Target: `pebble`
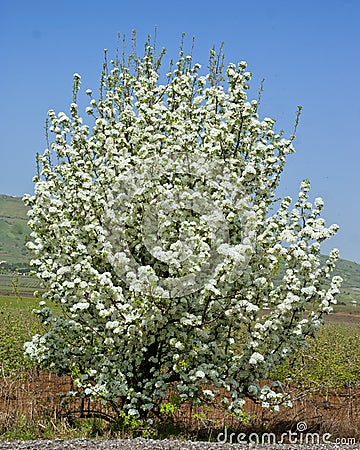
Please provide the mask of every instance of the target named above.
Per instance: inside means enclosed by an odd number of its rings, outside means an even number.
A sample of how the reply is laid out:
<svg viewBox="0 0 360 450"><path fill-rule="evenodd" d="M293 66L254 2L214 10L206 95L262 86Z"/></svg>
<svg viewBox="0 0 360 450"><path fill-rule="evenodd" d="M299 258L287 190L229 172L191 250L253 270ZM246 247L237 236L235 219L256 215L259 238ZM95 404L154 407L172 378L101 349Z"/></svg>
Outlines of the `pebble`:
<svg viewBox="0 0 360 450"><path fill-rule="evenodd" d="M58 439L52 440L7 441L0 441L0 449L29 450L79 450L83 449L90 450L185 450L225 450L248 449L285 450L335 450L337 449L360 450L360 443L356 444L335 443L317 444L270 444L266 445L218 443L184 441L176 440L156 440L138 438L134 439L98 440L79 439L65 440Z"/></svg>

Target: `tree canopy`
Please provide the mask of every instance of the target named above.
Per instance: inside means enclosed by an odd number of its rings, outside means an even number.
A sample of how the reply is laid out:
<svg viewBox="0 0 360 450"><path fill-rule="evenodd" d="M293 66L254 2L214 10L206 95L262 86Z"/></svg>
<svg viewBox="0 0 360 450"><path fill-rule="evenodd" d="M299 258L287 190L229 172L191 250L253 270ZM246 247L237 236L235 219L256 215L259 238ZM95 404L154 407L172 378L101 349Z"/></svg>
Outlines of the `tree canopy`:
<svg viewBox="0 0 360 450"><path fill-rule="evenodd" d="M38 174L35 178L35 195L24 197L30 209L32 264L44 287L38 315L47 328L43 335L36 335L26 346L26 353L40 364L58 373L71 374L81 395L97 398L109 403L119 412L141 418L158 413L171 386L179 401L199 403L220 399L223 405L235 414L242 412L245 397L257 398L264 406L278 406L284 399L284 393L274 384L264 383L269 374L293 352L306 345L307 336L315 334L330 309L342 279L329 277L339 253L333 249L325 265L320 262L320 243L337 232L336 224L327 228L321 215L323 199L309 200L310 182L304 179L295 202L289 197L278 200L276 194L287 156L294 151L292 135L287 139L275 130L275 119L259 117L259 101L246 98L251 76L244 61L225 67L223 54L211 48L208 72L181 49L177 59L164 73L161 64L165 49L158 56L149 39L140 58L134 50L108 61L106 52L98 98L89 89L88 124L81 118L77 99L82 77L74 74L73 99L69 113L48 111L48 147L38 159ZM50 306L55 303L61 306L61 314L55 314Z"/></svg>

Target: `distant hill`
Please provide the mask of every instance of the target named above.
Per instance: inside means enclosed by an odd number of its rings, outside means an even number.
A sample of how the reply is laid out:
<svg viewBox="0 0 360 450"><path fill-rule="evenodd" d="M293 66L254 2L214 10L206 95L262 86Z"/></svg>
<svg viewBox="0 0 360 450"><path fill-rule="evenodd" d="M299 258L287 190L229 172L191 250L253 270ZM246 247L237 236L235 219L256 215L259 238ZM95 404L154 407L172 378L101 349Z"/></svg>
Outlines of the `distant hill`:
<svg viewBox="0 0 360 450"><path fill-rule="evenodd" d="M21 198L8 196L4 195L0 195L0 261L6 261L6 264L1 265L1 270L5 269L10 270L23 271L28 270L28 266L30 258L25 243L30 232L27 223L27 209Z"/></svg>
<svg viewBox="0 0 360 450"><path fill-rule="evenodd" d="M339 259L336 264L336 268L334 272L335 275L339 275L343 278L343 282L342 286L345 288L359 290L360 292L360 264L343 259Z"/></svg>

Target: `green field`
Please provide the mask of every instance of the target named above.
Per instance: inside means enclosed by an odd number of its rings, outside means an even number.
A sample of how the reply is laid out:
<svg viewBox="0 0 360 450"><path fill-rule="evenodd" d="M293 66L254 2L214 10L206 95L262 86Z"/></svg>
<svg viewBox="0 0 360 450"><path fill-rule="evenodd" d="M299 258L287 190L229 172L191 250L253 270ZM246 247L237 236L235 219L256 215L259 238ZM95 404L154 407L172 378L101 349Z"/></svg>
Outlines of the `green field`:
<svg viewBox="0 0 360 450"><path fill-rule="evenodd" d="M34 309L39 308L39 299L35 298L19 298L12 296L0 296L0 310L2 311L7 310L18 311L19 315L21 315L25 312L30 312Z"/></svg>
<svg viewBox="0 0 360 450"><path fill-rule="evenodd" d="M31 337L39 331L41 327L33 313L32 310L38 307L38 299L19 299L14 297L2 296L0 298L0 368L3 376L10 376L17 373L20 369L22 370L32 367L31 361L26 361L24 357L24 351L23 347L25 342L31 339Z"/></svg>
<svg viewBox="0 0 360 450"><path fill-rule="evenodd" d="M36 277L28 275L21 275L1 274L0 272L0 295L5 295L14 296L18 295L23 296L33 296L34 292L39 289L39 281Z"/></svg>

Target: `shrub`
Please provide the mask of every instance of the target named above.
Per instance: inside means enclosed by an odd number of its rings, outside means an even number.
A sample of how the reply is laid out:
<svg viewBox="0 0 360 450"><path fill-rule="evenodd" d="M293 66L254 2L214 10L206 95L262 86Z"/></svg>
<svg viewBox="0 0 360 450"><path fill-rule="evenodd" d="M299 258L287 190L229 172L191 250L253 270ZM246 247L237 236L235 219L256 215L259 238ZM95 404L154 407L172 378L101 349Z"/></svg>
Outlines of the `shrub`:
<svg viewBox="0 0 360 450"><path fill-rule="evenodd" d="M296 203L287 197L278 202L275 194L288 154L294 152L292 135L288 140L274 130L275 121L267 117L259 120L258 101L248 101L247 92L251 75L243 61L224 68L222 51L210 50L209 73L202 74L201 68L181 47L178 59L164 75L161 71L162 51L158 57L148 40L142 58L133 53L108 61L106 52L99 97L94 98L91 90L86 90L91 102L86 109L92 128L80 117L77 97L81 81L80 74L74 74L73 99L69 114L48 112L48 134L53 137L43 155L38 157L39 172L35 179L35 195L25 197L30 213L32 264L45 289L38 315L50 328L46 333L35 335L25 351L41 365L57 372L71 374L83 395L96 397L112 404L118 413L141 419L159 411L170 385L176 390L181 401L206 402L221 394L222 404L235 414L241 412L246 395L256 398L265 406L282 402L282 395L271 386L260 386L258 382L297 349L306 345L306 336L314 334L321 324L323 315L329 312L341 281L340 277L329 278L339 252L333 250L324 265L320 261L320 243L337 232L336 224L326 228L321 215L323 200L317 197L313 205L309 200L310 182L304 180ZM54 315L47 301L61 304L62 315ZM281 264L285 266L284 274L278 284L273 283Z"/></svg>

